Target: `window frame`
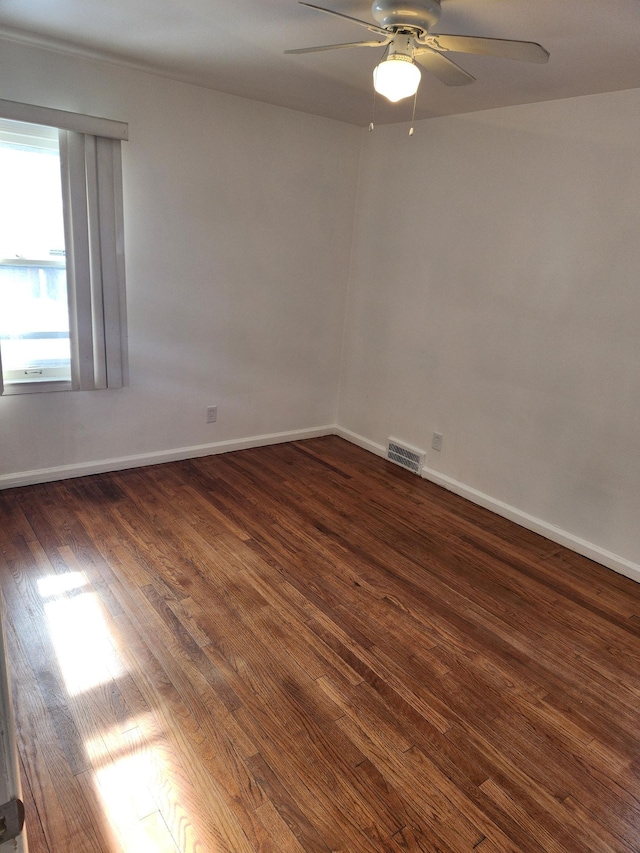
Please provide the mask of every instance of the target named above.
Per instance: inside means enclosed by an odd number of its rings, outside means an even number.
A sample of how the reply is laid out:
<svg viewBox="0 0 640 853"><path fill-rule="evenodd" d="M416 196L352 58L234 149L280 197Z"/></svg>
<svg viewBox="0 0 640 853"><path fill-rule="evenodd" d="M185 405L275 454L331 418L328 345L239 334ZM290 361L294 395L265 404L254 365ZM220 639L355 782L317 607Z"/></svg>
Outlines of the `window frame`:
<svg viewBox="0 0 640 853"><path fill-rule="evenodd" d="M68 299L71 343L71 381L48 378L3 383L0 352L0 395L76 390L94 390L123 387L128 384L121 150L120 143L128 138L128 123L0 99L0 118L56 128L59 136L64 217Z"/></svg>

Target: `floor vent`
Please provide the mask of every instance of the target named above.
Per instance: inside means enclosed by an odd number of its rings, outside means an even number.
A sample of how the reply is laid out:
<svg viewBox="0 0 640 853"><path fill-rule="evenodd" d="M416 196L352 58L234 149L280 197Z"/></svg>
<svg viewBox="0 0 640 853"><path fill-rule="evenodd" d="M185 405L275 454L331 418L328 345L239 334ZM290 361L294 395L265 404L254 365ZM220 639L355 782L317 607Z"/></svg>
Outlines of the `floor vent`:
<svg viewBox="0 0 640 853"><path fill-rule="evenodd" d="M402 445L394 439L389 438L387 446L387 459L411 471L416 474L420 474L425 457L425 453L419 450Z"/></svg>

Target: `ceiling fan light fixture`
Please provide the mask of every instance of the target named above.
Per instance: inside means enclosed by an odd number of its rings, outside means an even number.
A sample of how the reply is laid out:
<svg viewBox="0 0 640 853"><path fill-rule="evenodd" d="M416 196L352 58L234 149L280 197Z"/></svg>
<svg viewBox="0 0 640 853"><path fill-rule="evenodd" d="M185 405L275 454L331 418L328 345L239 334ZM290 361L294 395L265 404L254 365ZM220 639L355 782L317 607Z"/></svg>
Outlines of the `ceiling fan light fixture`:
<svg viewBox="0 0 640 853"><path fill-rule="evenodd" d="M374 90L394 103L414 95L417 91L421 77L420 69L410 56L399 53L394 53L377 65L373 72Z"/></svg>

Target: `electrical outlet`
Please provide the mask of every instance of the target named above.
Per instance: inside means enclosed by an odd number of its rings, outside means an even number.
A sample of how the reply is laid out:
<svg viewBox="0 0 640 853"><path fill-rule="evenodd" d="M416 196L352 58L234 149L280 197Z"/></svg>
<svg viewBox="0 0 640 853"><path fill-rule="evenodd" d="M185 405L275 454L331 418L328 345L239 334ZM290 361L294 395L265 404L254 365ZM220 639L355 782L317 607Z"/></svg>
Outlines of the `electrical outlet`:
<svg viewBox="0 0 640 853"><path fill-rule="evenodd" d="M217 420L217 406L208 406L206 410L206 423L215 423Z"/></svg>
<svg viewBox="0 0 640 853"><path fill-rule="evenodd" d="M443 438L443 434L434 432L432 437L432 441L431 446L435 451L441 451L442 447Z"/></svg>

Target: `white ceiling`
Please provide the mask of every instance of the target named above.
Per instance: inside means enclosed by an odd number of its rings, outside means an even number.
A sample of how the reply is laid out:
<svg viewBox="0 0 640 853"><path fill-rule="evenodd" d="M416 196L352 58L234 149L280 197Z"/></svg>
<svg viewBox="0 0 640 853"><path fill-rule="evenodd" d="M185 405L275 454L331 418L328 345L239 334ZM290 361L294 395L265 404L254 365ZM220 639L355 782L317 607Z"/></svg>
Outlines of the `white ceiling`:
<svg viewBox="0 0 640 853"><path fill-rule="evenodd" d="M363 48L299 55L283 55L284 49L367 39L373 36L359 26L296 4L295 0L0 0L0 36L109 59L224 92L365 126L370 122L372 102L371 73L383 50ZM425 70L418 96L417 119L482 109L640 87L640 0L442 0L442 16L436 32L539 41L552 55L547 66L486 57L455 55L451 57L477 78L477 83L462 87L447 87ZM408 100L392 106L377 97L375 123L409 121L412 105ZM372 21L368 0L313 0L348 15Z"/></svg>

